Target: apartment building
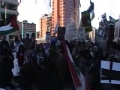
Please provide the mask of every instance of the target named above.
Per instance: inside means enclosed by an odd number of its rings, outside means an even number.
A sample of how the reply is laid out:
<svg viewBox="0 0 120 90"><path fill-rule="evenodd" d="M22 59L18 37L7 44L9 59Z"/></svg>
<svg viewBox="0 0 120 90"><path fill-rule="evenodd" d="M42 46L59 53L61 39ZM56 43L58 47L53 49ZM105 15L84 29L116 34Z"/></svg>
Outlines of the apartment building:
<svg viewBox="0 0 120 90"><path fill-rule="evenodd" d="M46 32L50 32L51 28L51 16L49 16L46 14L45 14L41 17L40 22L40 29L39 34L40 32L40 38L46 38Z"/></svg>
<svg viewBox="0 0 120 90"><path fill-rule="evenodd" d="M22 33L25 38L26 34L32 35L30 34L35 33L36 33L36 24L32 23L30 23L26 20L25 20L21 22L19 22L20 33L22 36ZM23 33L22 31L23 29Z"/></svg>
<svg viewBox="0 0 120 90"><path fill-rule="evenodd" d="M67 24L72 22L76 22L76 26L80 27L79 26L79 10L80 0L53 0L52 3L52 26L51 33L52 33L56 25L57 22L61 27L63 27L67 25Z"/></svg>

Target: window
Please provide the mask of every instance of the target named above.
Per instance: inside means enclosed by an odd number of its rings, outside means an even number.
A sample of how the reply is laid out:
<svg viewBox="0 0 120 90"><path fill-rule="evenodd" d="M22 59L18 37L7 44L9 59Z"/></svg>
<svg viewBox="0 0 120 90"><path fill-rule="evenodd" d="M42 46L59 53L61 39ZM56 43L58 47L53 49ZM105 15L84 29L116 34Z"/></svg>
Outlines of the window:
<svg viewBox="0 0 120 90"><path fill-rule="evenodd" d="M5 8L5 6L6 6L8 10L17 10L17 5L15 5L10 3L6 3L2 4L1 2L1 8Z"/></svg>
<svg viewBox="0 0 120 90"><path fill-rule="evenodd" d="M5 13L1 13L1 19L5 19ZM12 16L12 14L8 14L7 13L6 18Z"/></svg>

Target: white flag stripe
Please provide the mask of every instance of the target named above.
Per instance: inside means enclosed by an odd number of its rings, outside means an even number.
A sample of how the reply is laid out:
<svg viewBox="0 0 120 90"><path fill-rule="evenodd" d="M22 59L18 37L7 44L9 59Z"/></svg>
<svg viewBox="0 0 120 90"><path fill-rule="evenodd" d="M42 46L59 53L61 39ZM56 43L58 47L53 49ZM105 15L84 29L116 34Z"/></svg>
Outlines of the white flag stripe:
<svg viewBox="0 0 120 90"><path fill-rule="evenodd" d="M108 69L110 68L110 62L108 61L101 61L101 68Z"/></svg>
<svg viewBox="0 0 120 90"><path fill-rule="evenodd" d="M12 29L14 27L11 27L11 23L9 23L9 24L5 26L1 26L0 29L0 31L7 31Z"/></svg>
<svg viewBox="0 0 120 90"><path fill-rule="evenodd" d="M80 75L78 75L78 77L82 85L80 87L76 87L76 90L86 90L86 88L85 79L81 72L80 71ZM74 62L72 56L69 50L67 44L66 46L67 50L69 58L70 58L71 62L75 63Z"/></svg>
<svg viewBox="0 0 120 90"><path fill-rule="evenodd" d="M120 81L116 80L111 80L111 83L110 80L102 80L99 82L103 83L107 83L114 84L120 84Z"/></svg>
<svg viewBox="0 0 120 90"><path fill-rule="evenodd" d="M110 61L101 61L101 68L106 69L108 69L109 71L110 67ZM120 71L120 63L112 62L113 63L112 68L112 70L116 71Z"/></svg>

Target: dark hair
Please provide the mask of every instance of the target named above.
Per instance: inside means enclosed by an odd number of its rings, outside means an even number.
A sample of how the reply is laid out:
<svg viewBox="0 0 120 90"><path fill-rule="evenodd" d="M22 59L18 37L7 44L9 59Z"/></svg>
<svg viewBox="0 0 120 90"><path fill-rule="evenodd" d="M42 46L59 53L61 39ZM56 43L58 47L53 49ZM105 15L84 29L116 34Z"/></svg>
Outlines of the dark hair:
<svg viewBox="0 0 120 90"><path fill-rule="evenodd" d="M26 34L26 37L28 35L29 37L29 34Z"/></svg>
<svg viewBox="0 0 120 90"><path fill-rule="evenodd" d="M20 51L20 49L23 48L23 53L25 50L25 49L23 45L20 45L18 51L19 53Z"/></svg>
<svg viewBox="0 0 120 90"><path fill-rule="evenodd" d="M42 49L43 54L45 52L44 48L42 44L39 44L36 49L36 53L38 53L40 50L41 47Z"/></svg>

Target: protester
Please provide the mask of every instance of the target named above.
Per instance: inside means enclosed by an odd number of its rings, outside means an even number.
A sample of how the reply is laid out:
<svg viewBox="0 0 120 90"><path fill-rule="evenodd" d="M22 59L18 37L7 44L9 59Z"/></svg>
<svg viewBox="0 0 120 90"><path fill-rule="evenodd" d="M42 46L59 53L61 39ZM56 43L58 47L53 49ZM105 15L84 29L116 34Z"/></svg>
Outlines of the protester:
<svg viewBox="0 0 120 90"><path fill-rule="evenodd" d="M23 66L24 62L25 55L23 54L25 54L25 50L23 45L20 45L19 48L17 55L18 62L18 66L21 67Z"/></svg>
<svg viewBox="0 0 120 90"><path fill-rule="evenodd" d="M1 51L0 57L1 61L1 65L2 65L0 69L1 73L0 71L0 87L2 88L6 88L7 87L11 88L11 84L13 76L12 72L12 68L15 66L13 64L14 58L9 48L10 48L8 43L4 42L2 42Z"/></svg>
<svg viewBox="0 0 120 90"><path fill-rule="evenodd" d="M19 46L24 44L19 40L18 36L16 36L15 39L14 43L15 51L18 52Z"/></svg>

